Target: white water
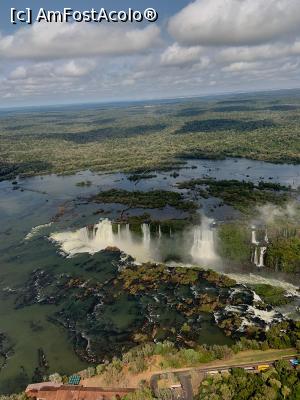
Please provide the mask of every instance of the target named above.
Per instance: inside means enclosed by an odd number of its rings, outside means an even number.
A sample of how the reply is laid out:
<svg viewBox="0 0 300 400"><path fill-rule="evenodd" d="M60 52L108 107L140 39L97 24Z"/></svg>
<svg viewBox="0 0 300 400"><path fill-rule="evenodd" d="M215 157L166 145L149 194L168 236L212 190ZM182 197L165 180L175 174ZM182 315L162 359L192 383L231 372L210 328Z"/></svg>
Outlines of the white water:
<svg viewBox="0 0 300 400"><path fill-rule="evenodd" d="M258 318L259 320L263 322L267 325L271 324L274 320L274 318L277 314L278 313L274 310L266 311L268 310L261 310L251 305L235 306L229 305L224 308L225 313L226 312L233 312L239 314L241 313L241 309L245 306L245 309L243 313L244 315L243 316L247 322L245 325L253 325L253 318Z"/></svg>
<svg viewBox="0 0 300 400"><path fill-rule="evenodd" d="M142 238L131 232L129 224L123 225L118 225L116 233L114 232L112 223L109 219L104 219L97 224L88 226L74 231L69 231L58 233L53 233L49 238L58 243L63 253L72 256L78 253L88 253L92 254L110 247L116 247L125 253L135 258L137 262L157 261L158 262L162 261L162 257L160 251L160 244L162 240L166 240L165 247L173 244L173 233L171 242L168 235L164 236L161 231L161 226L158 227L158 235L151 236L150 225L145 223L141 225ZM187 243L190 237L190 232L183 232L181 236L176 234L175 241L179 244L182 256L191 256L194 263L208 264L215 264L219 259L215 250L214 229L212 228L213 220L204 217L201 226L194 226L192 234L192 244ZM179 250L174 247L174 254Z"/></svg>
<svg viewBox="0 0 300 400"><path fill-rule="evenodd" d="M151 239L150 226L148 224L144 223L142 224L143 242L144 246L147 252L150 248L151 243Z"/></svg>
<svg viewBox="0 0 300 400"><path fill-rule="evenodd" d="M259 262L258 258L258 255L257 248L256 246L254 252L253 262L257 267Z"/></svg>
<svg viewBox="0 0 300 400"><path fill-rule="evenodd" d="M252 238L251 240L252 244L257 245L259 243L256 238L256 233L255 228L252 228Z"/></svg>
<svg viewBox="0 0 300 400"><path fill-rule="evenodd" d="M260 247L260 255L259 260L258 267L264 267L264 256L267 250L267 247Z"/></svg>
<svg viewBox="0 0 300 400"><path fill-rule="evenodd" d="M45 228L50 227L53 223L54 222L50 222L50 223L39 225L35 227L33 227L29 233L25 236L24 240L29 240L36 236L42 230Z"/></svg>
<svg viewBox="0 0 300 400"><path fill-rule="evenodd" d="M158 235L159 239L162 237L161 226L159 225L158 231Z"/></svg>
<svg viewBox="0 0 300 400"><path fill-rule="evenodd" d="M116 247L127 254L131 255L139 262L145 262L153 260L150 250L151 239L149 226L145 224L142 227L144 236L142 242L135 240L130 230L130 226L128 224L124 227L119 225L117 233L113 232L112 222L106 219L99 222L98 224L80 229L76 231L69 231L58 233L53 233L50 237L50 239L58 243L64 253L70 256L80 253L84 253L86 252L92 254L105 249L108 247Z"/></svg>
<svg viewBox="0 0 300 400"><path fill-rule="evenodd" d="M193 234L193 244L191 250L191 254L192 258L196 261L209 261L207 262L218 260L218 257L215 250L214 229L213 231L212 225L214 221L203 216L201 226L195 226Z"/></svg>
<svg viewBox="0 0 300 400"><path fill-rule="evenodd" d="M255 246L255 247L252 254L252 263L258 267L263 267L265 266L264 261L265 254L267 250L267 246L269 242L267 230L265 232L264 238L261 243L257 240L255 227L252 227L251 243ZM259 249L259 253L258 255L258 251Z"/></svg>
<svg viewBox="0 0 300 400"><path fill-rule="evenodd" d="M269 243L268 234L267 230L266 228L264 240L266 243Z"/></svg>
<svg viewBox="0 0 300 400"><path fill-rule="evenodd" d="M253 297L253 302L256 303L262 302L262 300L260 296L254 291L252 291Z"/></svg>

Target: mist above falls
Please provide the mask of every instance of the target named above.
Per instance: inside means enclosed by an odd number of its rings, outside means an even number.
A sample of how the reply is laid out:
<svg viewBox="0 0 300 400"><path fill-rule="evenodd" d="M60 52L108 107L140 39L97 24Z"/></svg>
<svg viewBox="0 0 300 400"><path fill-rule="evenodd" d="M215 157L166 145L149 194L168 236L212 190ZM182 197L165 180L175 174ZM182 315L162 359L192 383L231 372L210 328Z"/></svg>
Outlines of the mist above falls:
<svg viewBox="0 0 300 400"><path fill-rule="evenodd" d="M57 243L63 252L69 256L73 256L79 253L88 253L92 254L108 248L117 248L123 252L131 256L138 262L163 262L167 260L180 260L199 264L212 265L220 260L215 250L215 230L213 220L203 217L200 225L193 226L189 229L179 232L173 233L171 229L168 233L162 233L162 229L159 225L154 233L151 225L144 223L140 225L139 233L132 229L129 224L118 224L112 223L109 219L105 219L94 225L90 225L75 231L69 231L54 233L50 236L51 240Z"/></svg>

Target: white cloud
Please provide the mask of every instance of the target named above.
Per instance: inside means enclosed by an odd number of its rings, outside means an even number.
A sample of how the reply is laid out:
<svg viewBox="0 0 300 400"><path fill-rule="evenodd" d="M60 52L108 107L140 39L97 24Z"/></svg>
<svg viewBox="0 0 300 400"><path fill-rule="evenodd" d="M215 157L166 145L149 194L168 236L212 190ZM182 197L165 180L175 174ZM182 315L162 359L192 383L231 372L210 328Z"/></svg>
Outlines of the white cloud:
<svg viewBox="0 0 300 400"><path fill-rule="evenodd" d="M10 73L9 78L13 80L17 80L26 78L27 76L27 69L23 66L18 66Z"/></svg>
<svg viewBox="0 0 300 400"><path fill-rule="evenodd" d="M293 43L288 44L286 43L276 43L257 46L234 47L230 47L223 50L219 53L219 59L229 62L252 62L258 60L266 60L282 58L282 57L299 56L300 54L300 41L296 41Z"/></svg>
<svg viewBox="0 0 300 400"><path fill-rule="evenodd" d="M96 63L92 61L86 61L76 62L72 60L60 66L59 66L55 69L55 73L60 76L71 77L80 77L84 76L88 74L94 70L96 66Z"/></svg>
<svg viewBox="0 0 300 400"><path fill-rule="evenodd" d="M253 45L265 43L295 34L300 33L300 0L196 0L170 19L169 24L169 32L180 44L189 45L221 46L226 45L232 46L239 45Z"/></svg>
<svg viewBox="0 0 300 400"><path fill-rule="evenodd" d="M96 62L89 60L71 60L67 62L47 62L34 64L24 65L19 65L8 75L8 80L13 81L18 81L22 80L24 81L41 79L42 83L44 79L50 80L50 79L54 80L66 78L79 78L89 74L91 72L96 68Z"/></svg>
<svg viewBox="0 0 300 400"><path fill-rule="evenodd" d="M170 46L162 53L161 58L161 64L165 66L180 66L188 64L192 64L200 61L201 54L202 52L202 48L198 46L190 47L182 47L177 44L179 43L175 43Z"/></svg>
<svg viewBox="0 0 300 400"><path fill-rule="evenodd" d="M32 27L21 28L12 35L0 36L0 57L19 59L58 59L105 55L124 55L142 52L156 45L160 42L160 29L155 25L150 25L142 29L135 28L129 28L123 25L102 25L78 23L35 23Z"/></svg>
<svg viewBox="0 0 300 400"><path fill-rule="evenodd" d="M237 63L233 63L228 66L224 67L222 70L225 72L244 72L253 70L259 67L259 64L254 62L235 62Z"/></svg>

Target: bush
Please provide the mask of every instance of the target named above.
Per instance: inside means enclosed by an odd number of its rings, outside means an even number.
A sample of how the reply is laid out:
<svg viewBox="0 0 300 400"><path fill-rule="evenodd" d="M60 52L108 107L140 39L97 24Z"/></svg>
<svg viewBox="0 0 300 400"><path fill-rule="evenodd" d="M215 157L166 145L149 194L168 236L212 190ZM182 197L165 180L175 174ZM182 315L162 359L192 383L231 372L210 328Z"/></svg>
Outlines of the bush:
<svg viewBox="0 0 300 400"><path fill-rule="evenodd" d="M176 350L174 343L173 343L169 341L165 341L161 343L158 343L155 345L154 354L159 355L165 355L174 353Z"/></svg>
<svg viewBox="0 0 300 400"><path fill-rule="evenodd" d="M58 373L54 373L49 376L49 381L56 383L62 383L63 379L61 375Z"/></svg>
<svg viewBox="0 0 300 400"><path fill-rule="evenodd" d="M103 374L105 372L106 368L105 364L99 364L98 366L97 364L96 370L96 374L99 375Z"/></svg>

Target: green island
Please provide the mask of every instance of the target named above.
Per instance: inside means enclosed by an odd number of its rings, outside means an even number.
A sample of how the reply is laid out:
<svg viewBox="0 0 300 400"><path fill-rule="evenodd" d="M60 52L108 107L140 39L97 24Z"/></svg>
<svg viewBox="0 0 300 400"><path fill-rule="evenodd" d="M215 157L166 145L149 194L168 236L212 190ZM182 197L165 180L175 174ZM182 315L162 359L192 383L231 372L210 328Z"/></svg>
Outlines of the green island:
<svg viewBox="0 0 300 400"><path fill-rule="evenodd" d="M268 203L279 205L284 205L291 197L291 189L277 183L272 183L260 181L257 185L252 182L233 180L196 179L193 180L179 183L177 188L182 189L198 190L197 191L201 197L207 198L211 196L219 198L227 204L232 206L238 210L245 213L253 212L253 208Z"/></svg>
<svg viewBox="0 0 300 400"><path fill-rule="evenodd" d="M90 200L100 203L120 203L132 208L162 208L166 206L171 206L179 209L183 211L187 211L191 212L198 207L191 201L185 201L182 194L176 192L159 190L148 191L148 192L119 190L117 189L111 189L111 190L99 193Z"/></svg>

